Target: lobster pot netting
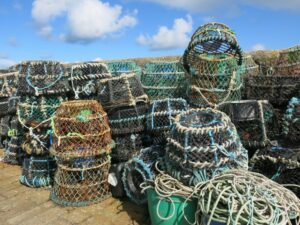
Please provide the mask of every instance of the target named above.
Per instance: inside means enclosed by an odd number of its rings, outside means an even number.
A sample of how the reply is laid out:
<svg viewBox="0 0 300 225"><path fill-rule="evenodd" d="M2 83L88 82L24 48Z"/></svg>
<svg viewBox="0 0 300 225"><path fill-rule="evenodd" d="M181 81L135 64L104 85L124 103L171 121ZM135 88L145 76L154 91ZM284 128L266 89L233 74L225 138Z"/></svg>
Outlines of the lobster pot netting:
<svg viewBox="0 0 300 225"><path fill-rule="evenodd" d="M105 153L110 153L112 145L111 132L108 122L108 118L106 113L98 102L94 100L80 100L76 101L63 102L54 115L52 124L53 134L53 152L56 156L65 158L93 156Z"/></svg>
<svg viewBox="0 0 300 225"><path fill-rule="evenodd" d="M21 94L27 94L31 95L33 94L37 96L43 94L58 94L65 93L70 91L70 89L66 75L63 65L58 62L52 61L29 61L19 64L19 81L18 92Z"/></svg>
<svg viewBox="0 0 300 225"><path fill-rule="evenodd" d="M146 194L142 191L141 184L147 181L152 180L155 176L155 163L163 158L165 152L163 147L159 146L151 146L153 147L146 148L141 150L140 154L136 157L132 159L125 164L123 173L122 180L127 197L131 200L137 204L143 204L147 202Z"/></svg>
<svg viewBox="0 0 300 225"><path fill-rule="evenodd" d="M296 193L299 198L300 196L300 192L298 188L293 188L292 185L300 185L300 148L289 148L278 146L268 146L257 151L253 157L250 162L250 166L252 171L260 173L273 180L281 184L291 184L290 189Z"/></svg>
<svg viewBox="0 0 300 225"><path fill-rule="evenodd" d="M98 98L101 103L106 110L112 109L123 106L133 106L141 102L148 102L148 96L144 92L141 84L139 80L133 72L129 74L124 74L116 77L105 79L99 81Z"/></svg>
<svg viewBox="0 0 300 225"><path fill-rule="evenodd" d="M300 75L300 45L281 51L279 54L279 57L277 67L277 73L280 75L287 75L291 76Z"/></svg>
<svg viewBox="0 0 300 225"><path fill-rule="evenodd" d="M294 142L300 142L300 98L295 98L295 97L291 99L288 105L286 112L284 116L283 123L283 133L286 138Z"/></svg>
<svg viewBox="0 0 300 225"><path fill-rule="evenodd" d="M247 77L245 83L245 94L247 99L253 99L251 100L262 99L267 100L274 106L282 106L286 107L289 101L292 97L300 95L300 76L278 76L272 75L274 76L255 76Z"/></svg>
<svg viewBox="0 0 300 225"><path fill-rule="evenodd" d="M21 183L27 186L36 188L43 187L47 187L51 185L53 180L53 178L56 168L56 162L54 158L49 156L29 156L24 159L22 169L22 174L20 177L20 183Z"/></svg>
<svg viewBox="0 0 300 225"><path fill-rule="evenodd" d="M4 151L4 156L3 161L7 163L17 165L22 163L24 156L24 152L22 151L20 146L21 146L22 139L19 137L11 137L7 143L7 145Z"/></svg>
<svg viewBox="0 0 300 225"><path fill-rule="evenodd" d="M6 97L0 98L0 116L6 116L8 114L15 114L17 109L17 105L19 100L19 97L13 96L9 97Z"/></svg>
<svg viewBox="0 0 300 225"><path fill-rule="evenodd" d="M136 132L141 132L145 130L146 119L146 115L148 111L148 104L143 103L139 103L139 104L132 106L127 106L119 108L108 113L109 121L112 132L113 135L126 134L128 134Z"/></svg>
<svg viewBox="0 0 300 225"><path fill-rule="evenodd" d="M26 154L30 155L34 154L35 155L44 155L49 153L49 149L51 144L51 139L52 133L51 129L45 128L37 128L34 134L33 134L29 132L25 133L23 138L22 149Z"/></svg>
<svg viewBox="0 0 300 225"><path fill-rule="evenodd" d="M65 206L84 206L100 202L110 196L109 189L108 177L110 165L110 158L106 154L96 157L77 158L72 160L64 161L58 161L58 166L57 170L55 174L53 187L49 198L57 204Z"/></svg>
<svg viewBox="0 0 300 225"><path fill-rule="evenodd" d="M108 69L106 65L102 63L82 63L84 64L80 64L71 66L70 72L69 81L71 84L72 89L75 96L75 99L84 98L90 98L96 95L97 91L97 84L98 80L99 80L111 77L111 75L108 71Z"/></svg>
<svg viewBox="0 0 300 225"><path fill-rule="evenodd" d="M115 76L119 76L123 74L128 74L135 73L138 79L139 77L140 79L142 72L142 70L135 62L131 61L118 61L114 62L111 62L107 63L107 66L110 73L115 77Z"/></svg>
<svg viewBox="0 0 300 225"><path fill-rule="evenodd" d="M214 106L223 103L223 102L241 100L241 90L243 82L242 83L241 71L234 57L229 57L225 55L214 55L205 54L197 56L197 60L193 61L193 66L190 71L189 80L188 97L190 104L201 107L206 106Z"/></svg>
<svg viewBox="0 0 300 225"><path fill-rule="evenodd" d="M254 76L258 76L260 72L259 67L255 62L252 57L251 55L245 55L247 56L243 56L243 59L242 64L239 68L242 77Z"/></svg>
<svg viewBox="0 0 300 225"><path fill-rule="evenodd" d="M113 136L113 137L115 144L114 149L113 147L111 155L113 163L114 162L126 162L138 154L143 147L143 134L141 133L133 133L129 134L119 135Z"/></svg>
<svg viewBox="0 0 300 225"><path fill-rule="evenodd" d="M47 96L38 96L40 97L32 96L26 96L26 95L20 97L20 101L18 105L18 113L19 119L21 123L23 126L27 126L34 127L38 125L40 126L44 126L48 127L50 124L50 120L59 106L60 106L62 102L67 101L67 98L65 97L53 95Z"/></svg>
<svg viewBox="0 0 300 225"><path fill-rule="evenodd" d="M235 126L243 144L247 148L251 148L264 147L270 142L270 138L275 135L271 133L277 128L276 124L277 120L275 114L271 105L267 101L261 100L258 101L254 100L241 100L243 101L230 102L219 105L218 110L222 111L228 115Z"/></svg>
<svg viewBox="0 0 300 225"><path fill-rule="evenodd" d="M248 169L248 156L247 152L243 147L241 143L235 127L228 116L222 112L208 108L206 109L193 109L178 115L175 120L174 126L167 141L168 141L165 161L166 169L169 174L182 182L186 185L195 185L200 182L208 180L212 178L217 174L223 171L234 168L239 168Z"/></svg>
<svg viewBox="0 0 300 225"><path fill-rule="evenodd" d="M11 73L0 74L0 97L9 97L16 93L18 84L18 73L16 72L9 72Z"/></svg>
<svg viewBox="0 0 300 225"><path fill-rule="evenodd" d="M148 96L151 101L160 99L169 98L175 98L181 96L183 91L183 85L185 81L185 74L184 70L182 66L179 62L153 62L146 64L142 76L141 81L145 92Z"/></svg>
<svg viewBox="0 0 300 225"><path fill-rule="evenodd" d="M12 116L8 115L3 117L0 119L0 135L4 137L8 137L8 133L10 129L10 123L11 117Z"/></svg>
<svg viewBox="0 0 300 225"><path fill-rule="evenodd" d="M255 54L252 54L252 57L255 62L259 67L259 75L271 76L277 74L277 65L279 56L279 52L277 51L256 51Z"/></svg>

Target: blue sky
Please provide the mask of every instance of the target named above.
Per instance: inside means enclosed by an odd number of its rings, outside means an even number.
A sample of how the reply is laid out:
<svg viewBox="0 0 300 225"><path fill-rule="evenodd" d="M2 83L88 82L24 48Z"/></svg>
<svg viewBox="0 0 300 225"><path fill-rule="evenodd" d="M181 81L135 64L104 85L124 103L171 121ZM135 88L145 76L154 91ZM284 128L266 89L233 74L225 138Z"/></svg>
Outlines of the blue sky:
<svg viewBox="0 0 300 225"><path fill-rule="evenodd" d="M287 48L299 44L300 40L300 0L294 0L285 1L279 0L147 0L115 0L111 1L101 0L0 0L0 25L1 29L0 42L0 68L4 68L20 61L33 59L56 60L67 62L86 61L98 59L115 59L137 57L173 55L182 55L194 30L199 26L207 22L214 21L225 23L235 30L240 44L244 51L259 49L276 49Z"/></svg>

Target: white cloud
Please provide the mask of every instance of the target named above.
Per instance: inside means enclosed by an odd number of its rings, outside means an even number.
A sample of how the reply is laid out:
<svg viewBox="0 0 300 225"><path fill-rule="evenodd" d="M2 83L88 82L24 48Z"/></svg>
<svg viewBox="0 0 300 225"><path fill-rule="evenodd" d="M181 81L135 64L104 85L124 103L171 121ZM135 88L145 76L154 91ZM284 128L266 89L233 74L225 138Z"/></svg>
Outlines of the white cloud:
<svg viewBox="0 0 300 225"><path fill-rule="evenodd" d="M252 47L252 49L253 51L266 50L266 49L265 45L261 44L262 43L258 43L256 44Z"/></svg>
<svg viewBox="0 0 300 225"><path fill-rule="evenodd" d="M102 61L103 59L99 57L98 57L93 60L94 61Z"/></svg>
<svg viewBox="0 0 300 225"><path fill-rule="evenodd" d="M117 33L127 27L132 27L137 24L136 13L137 15L137 10L131 13L124 14L121 5L110 5L109 3L105 3L99 0L77 0L76 3L71 0L35 0L33 3L32 16L37 25L41 35L48 36L53 33L53 24L51 25L52 21L59 17L63 17L66 21L67 29L60 36L60 40L71 42L88 42L105 37L111 34Z"/></svg>
<svg viewBox="0 0 300 225"><path fill-rule="evenodd" d="M16 64L16 63L15 61L10 59L6 57L1 57L0 55L0 69L6 69L11 66Z"/></svg>
<svg viewBox="0 0 300 225"><path fill-rule="evenodd" d="M137 38L137 42L142 45L147 45L152 50L167 50L179 48L184 47L186 47L190 39L189 34L192 30L192 19L190 15L189 15L185 18L187 19L181 18L175 19L172 28L169 29L169 28L165 26L161 26L156 34L152 36L146 35L141 35Z"/></svg>

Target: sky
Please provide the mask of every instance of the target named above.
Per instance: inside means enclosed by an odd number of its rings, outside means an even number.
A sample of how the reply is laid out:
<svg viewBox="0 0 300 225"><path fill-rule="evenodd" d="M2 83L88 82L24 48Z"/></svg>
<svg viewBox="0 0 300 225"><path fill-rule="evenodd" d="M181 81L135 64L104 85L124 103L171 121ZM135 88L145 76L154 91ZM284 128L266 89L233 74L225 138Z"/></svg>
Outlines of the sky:
<svg viewBox="0 0 300 225"><path fill-rule="evenodd" d="M194 31L200 26L208 22L218 22L225 23L236 32L239 43L244 51L279 49L287 48L300 44L300 0L160 0L32 0L0 0L0 69L5 68L24 60L55 60L67 62L89 61L103 59L117 59L139 57L150 57L172 55L182 55Z"/></svg>

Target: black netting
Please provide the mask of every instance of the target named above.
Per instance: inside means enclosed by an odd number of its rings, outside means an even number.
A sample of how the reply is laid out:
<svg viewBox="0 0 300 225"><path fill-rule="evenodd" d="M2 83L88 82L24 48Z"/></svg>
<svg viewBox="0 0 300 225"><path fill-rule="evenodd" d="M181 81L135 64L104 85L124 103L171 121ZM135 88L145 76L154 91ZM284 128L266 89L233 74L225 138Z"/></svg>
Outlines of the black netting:
<svg viewBox="0 0 300 225"><path fill-rule="evenodd" d="M11 72L9 73L5 73L0 75L0 97L9 97L16 93L18 84L18 73L16 72Z"/></svg>
<svg viewBox="0 0 300 225"><path fill-rule="evenodd" d="M283 122L283 133L286 138L291 141L295 143L298 142L299 144L300 140L300 98L292 98L289 103L286 111L284 115Z"/></svg>

